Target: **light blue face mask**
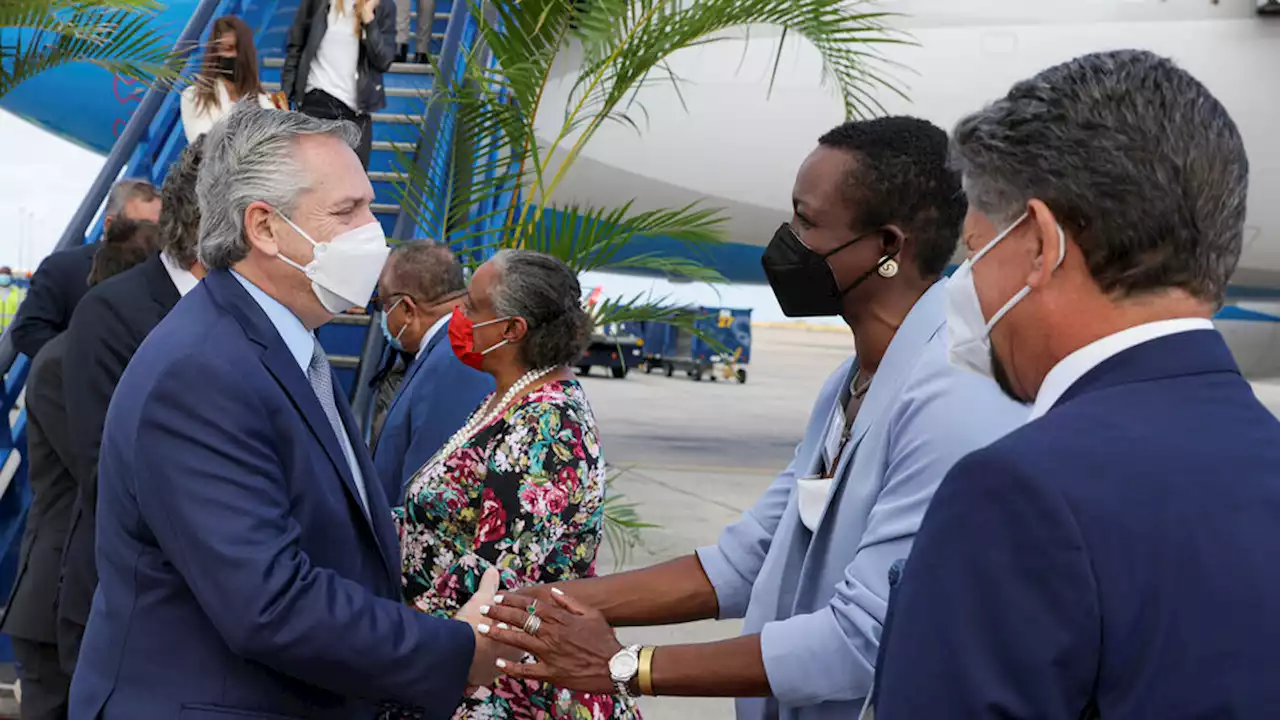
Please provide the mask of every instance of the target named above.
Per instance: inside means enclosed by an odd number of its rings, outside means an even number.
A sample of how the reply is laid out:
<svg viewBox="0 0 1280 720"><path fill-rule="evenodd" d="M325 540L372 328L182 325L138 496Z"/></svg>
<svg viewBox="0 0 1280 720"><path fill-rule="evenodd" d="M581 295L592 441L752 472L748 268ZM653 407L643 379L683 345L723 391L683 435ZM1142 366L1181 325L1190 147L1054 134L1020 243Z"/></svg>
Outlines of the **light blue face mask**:
<svg viewBox="0 0 1280 720"><path fill-rule="evenodd" d="M13 280L12 276L7 274L0 274L0 287L7 287L11 285Z"/></svg>
<svg viewBox="0 0 1280 720"><path fill-rule="evenodd" d="M388 344L397 351L406 352L401 340L408 326L407 322L396 335L392 335L388 326L388 317L403 300L403 295L390 307L385 310L381 315L380 322L382 332Z"/></svg>

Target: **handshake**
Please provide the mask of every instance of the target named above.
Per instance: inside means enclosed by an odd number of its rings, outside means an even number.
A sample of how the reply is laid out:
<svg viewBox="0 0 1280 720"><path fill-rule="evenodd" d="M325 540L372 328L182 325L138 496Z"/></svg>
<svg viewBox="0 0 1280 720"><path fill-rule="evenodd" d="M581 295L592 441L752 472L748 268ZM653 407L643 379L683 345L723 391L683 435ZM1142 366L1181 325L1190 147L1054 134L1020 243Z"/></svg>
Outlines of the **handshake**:
<svg viewBox="0 0 1280 720"><path fill-rule="evenodd" d="M547 682L562 688L597 694L613 694L618 691L609 671L610 660L623 649L612 628L600 612L574 600L556 587L536 586L498 595L500 573L492 567L484 575L476 592L454 618L469 624L475 635L475 650L468 678L468 694L476 688L491 685L500 673L522 679ZM532 654L537 662L522 663L525 654Z"/></svg>

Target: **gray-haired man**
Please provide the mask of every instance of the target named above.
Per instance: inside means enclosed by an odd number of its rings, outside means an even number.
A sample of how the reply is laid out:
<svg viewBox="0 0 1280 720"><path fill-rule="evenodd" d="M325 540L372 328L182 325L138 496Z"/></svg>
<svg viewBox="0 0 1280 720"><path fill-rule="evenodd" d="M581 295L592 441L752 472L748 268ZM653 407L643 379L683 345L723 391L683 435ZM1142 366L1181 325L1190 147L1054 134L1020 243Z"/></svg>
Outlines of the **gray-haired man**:
<svg viewBox="0 0 1280 720"><path fill-rule="evenodd" d="M33 358L48 341L67 329L75 307L88 289L88 278L97 244L79 246L51 254L42 261L31 279L28 294L13 321L10 334L17 350ZM118 215L135 220L158 222L161 203L159 191L146 180L125 179L116 183L109 195L103 221L105 230Z"/></svg>
<svg viewBox="0 0 1280 720"><path fill-rule="evenodd" d="M205 155L197 186L201 215L199 255L208 275L162 322L133 357L113 396L100 451L98 510L98 589L71 689L71 717L157 718L243 716L333 719L372 717L381 699L422 707L430 718L449 718L468 684L487 685L495 675L496 647L468 624L423 614L401 602L400 549L387 500L314 330L345 309L368 302L387 254L385 239L371 209L373 190L353 147L359 140L356 126L241 103L205 137ZM476 603L490 603L497 573L490 573L458 618L479 620Z"/></svg>

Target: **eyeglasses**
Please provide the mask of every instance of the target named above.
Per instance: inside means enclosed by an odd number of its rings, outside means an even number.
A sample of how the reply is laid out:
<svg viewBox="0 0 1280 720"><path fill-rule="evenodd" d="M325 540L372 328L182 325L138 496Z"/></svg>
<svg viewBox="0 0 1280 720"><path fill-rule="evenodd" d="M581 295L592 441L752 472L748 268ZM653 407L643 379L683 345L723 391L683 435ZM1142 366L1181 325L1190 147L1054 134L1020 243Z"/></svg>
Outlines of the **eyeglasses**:
<svg viewBox="0 0 1280 720"><path fill-rule="evenodd" d="M385 297L379 296L374 296L371 303L374 310L378 312L386 312L386 309L394 306L398 298L409 297L413 297L405 293L391 293Z"/></svg>

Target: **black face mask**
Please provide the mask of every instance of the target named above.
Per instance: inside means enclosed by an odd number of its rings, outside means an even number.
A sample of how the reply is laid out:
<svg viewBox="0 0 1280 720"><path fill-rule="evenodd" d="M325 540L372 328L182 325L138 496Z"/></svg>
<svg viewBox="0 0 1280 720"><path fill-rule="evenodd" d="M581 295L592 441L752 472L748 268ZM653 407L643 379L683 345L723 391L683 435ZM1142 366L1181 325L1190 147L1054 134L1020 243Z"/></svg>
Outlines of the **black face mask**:
<svg viewBox="0 0 1280 720"><path fill-rule="evenodd" d="M222 56L217 58L217 68L219 72L228 78L234 78L235 74L237 58L233 57Z"/></svg>
<svg viewBox="0 0 1280 720"><path fill-rule="evenodd" d="M844 296L857 287L892 256L887 256L848 287L841 289L827 261L832 256L851 246L868 235L859 236L825 254L818 253L804 245L788 223L782 223L762 255L763 270L784 314L789 317L815 317L841 315Z"/></svg>

